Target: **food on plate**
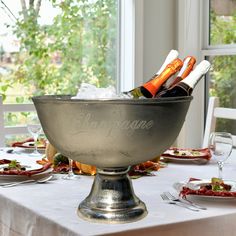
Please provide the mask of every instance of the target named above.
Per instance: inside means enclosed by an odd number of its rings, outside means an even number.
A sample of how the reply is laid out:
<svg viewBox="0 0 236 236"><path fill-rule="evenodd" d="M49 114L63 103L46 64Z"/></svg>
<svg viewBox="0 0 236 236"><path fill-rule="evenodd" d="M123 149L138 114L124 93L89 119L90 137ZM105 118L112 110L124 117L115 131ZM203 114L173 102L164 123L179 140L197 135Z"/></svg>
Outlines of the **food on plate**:
<svg viewBox="0 0 236 236"><path fill-rule="evenodd" d="M50 143L49 142L46 146L45 154L47 159L51 162L53 162L54 157L57 153L57 151L55 147Z"/></svg>
<svg viewBox="0 0 236 236"><path fill-rule="evenodd" d="M0 165L7 164L9 164L11 161L12 160L2 159L0 161Z"/></svg>
<svg viewBox="0 0 236 236"><path fill-rule="evenodd" d="M95 175L96 173L96 167L94 166L85 164L75 161L75 164L76 166L82 173L91 175Z"/></svg>
<svg viewBox="0 0 236 236"><path fill-rule="evenodd" d="M1 172L0 170L0 175L25 175L30 177L31 176L35 174L37 174L45 171L49 169L50 169L51 165L52 165L51 163L47 163L40 168L39 169L29 170L22 169L20 168L20 164L16 162L15 165L15 167L12 166L11 168L5 170L4 168Z"/></svg>
<svg viewBox="0 0 236 236"><path fill-rule="evenodd" d="M187 159L202 158L208 160L211 158L211 154L209 149L208 148L200 149L185 149L173 147L167 149L161 156L165 158L166 157L171 157L183 159Z"/></svg>
<svg viewBox="0 0 236 236"><path fill-rule="evenodd" d="M53 162L54 166L57 166L61 164L69 164L69 162L68 158L61 154L62 153L57 153L54 157Z"/></svg>
<svg viewBox="0 0 236 236"><path fill-rule="evenodd" d="M206 188L211 189L214 191L230 191L232 187L231 185L224 183L225 182L221 179L217 178L213 178L212 177L211 182L210 184L205 186Z"/></svg>
<svg viewBox="0 0 236 236"><path fill-rule="evenodd" d="M160 163L159 163L152 161L146 161L146 162L135 165L131 167L128 173L132 178L137 178L143 176L150 176L155 175L151 172L155 171L158 171L161 167L165 167ZM79 169L81 174L86 174L95 175L96 173L96 167L91 165L84 164L79 162L75 162L76 167Z"/></svg>
<svg viewBox="0 0 236 236"><path fill-rule="evenodd" d="M48 163L52 163L50 162L49 162L47 158L43 157L41 160L37 160L36 163L40 165L44 165Z"/></svg>
<svg viewBox="0 0 236 236"><path fill-rule="evenodd" d="M130 176L133 178L137 178L143 176L150 176L155 175L151 172L156 171L157 171L162 167L164 167L161 163L157 162L150 161L146 161L146 162L136 165L135 165L130 168L129 175Z"/></svg>
<svg viewBox="0 0 236 236"><path fill-rule="evenodd" d="M34 148L34 140L33 138L29 138L21 142L14 142L12 145L12 147L16 147L29 148ZM37 144L37 148L42 149L46 148L46 140L44 138L40 138L39 140L38 138Z"/></svg>
<svg viewBox="0 0 236 236"><path fill-rule="evenodd" d="M159 171L158 170L163 167L166 167L166 164L161 162L148 161L131 167L129 173L129 175L133 178L137 178L143 176L150 176L155 175L151 172L155 171ZM57 153L54 157L53 164L52 162L53 167L53 171L57 173L65 173L69 171L69 163L68 158L59 153ZM73 161L73 168L75 173L78 174L95 175L96 173L96 167L78 162L77 161ZM46 158L42 158L41 160L37 160L37 163L43 165L47 163L52 163Z"/></svg>
<svg viewBox="0 0 236 236"><path fill-rule="evenodd" d="M54 156L53 163L53 168L56 173L64 173L69 171L69 159L60 153L58 153Z"/></svg>
<svg viewBox="0 0 236 236"><path fill-rule="evenodd" d="M4 169L4 171L13 170L26 170L25 166L23 166L16 160L11 160L8 164L8 166L4 167L3 171Z"/></svg>
<svg viewBox="0 0 236 236"><path fill-rule="evenodd" d="M202 181L202 184L200 179L195 179L191 178L189 181L189 183L198 185L198 187L197 189L189 187L192 186L187 184L184 186L183 186L181 192L180 190L180 194L182 197L186 197L188 195L201 195L210 196L229 197L236 197L236 192L232 191L232 185L226 183L221 179L213 177L209 182L206 182Z"/></svg>
<svg viewBox="0 0 236 236"><path fill-rule="evenodd" d="M65 173L69 171L69 159L57 151L55 147L52 144L48 143L45 151L45 155L46 157L41 159L36 162L39 164L44 165L47 163L52 163L53 169L54 172L59 173ZM150 172L157 171L162 167L164 167L167 165L159 161L160 157L157 157L151 161L148 161L131 167L129 173L129 175L133 177L133 178L137 178L143 176L152 175L154 175ZM73 169L76 174L78 174L95 175L97 170L96 171L96 166L94 166L82 163L77 161L73 161Z"/></svg>

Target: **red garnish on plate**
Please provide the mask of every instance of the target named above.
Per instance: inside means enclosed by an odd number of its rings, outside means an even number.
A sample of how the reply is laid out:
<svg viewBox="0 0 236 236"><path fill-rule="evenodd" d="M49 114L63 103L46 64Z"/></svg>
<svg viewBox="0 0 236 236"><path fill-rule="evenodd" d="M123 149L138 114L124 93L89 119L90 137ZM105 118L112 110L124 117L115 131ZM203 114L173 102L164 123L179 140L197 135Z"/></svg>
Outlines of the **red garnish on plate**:
<svg viewBox="0 0 236 236"><path fill-rule="evenodd" d="M142 176L152 176L155 175L151 172L155 171L158 171L161 167L160 163L151 161L147 161L142 163L131 167L131 168L128 174L133 178L138 178Z"/></svg>
<svg viewBox="0 0 236 236"><path fill-rule="evenodd" d="M0 161L0 165L5 164L9 164L11 161L12 160L2 159Z"/></svg>

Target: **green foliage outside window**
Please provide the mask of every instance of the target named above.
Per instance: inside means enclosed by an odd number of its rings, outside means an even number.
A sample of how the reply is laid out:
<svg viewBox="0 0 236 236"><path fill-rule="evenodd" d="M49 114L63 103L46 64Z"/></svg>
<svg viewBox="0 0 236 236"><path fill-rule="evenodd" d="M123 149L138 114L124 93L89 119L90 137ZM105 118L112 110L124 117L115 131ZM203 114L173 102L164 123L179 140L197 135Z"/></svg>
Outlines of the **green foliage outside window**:
<svg viewBox="0 0 236 236"><path fill-rule="evenodd" d="M52 94L76 94L78 88L81 82L89 82L101 87L116 84L117 66L118 12L118 0L48 0L56 8L60 10L51 25L41 25L37 22L41 12L37 9L30 7L22 12L14 28L14 31L20 41L21 51L12 55L14 61L10 67L10 73L0 75L0 93L6 102L24 103L29 101L29 97L33 95ZM236 107L236 56L217 56L210 59L212 63L210 95L220 97L221 105L225 107ZM236 43L236 12L228 21L211 11L211 31L210 40L213 45L218 44L227 44ZM15 114L8 114L7 120L11 123L16 123L17 118ZM9 92L17 95L13 102L9 100ZM225 125L222 121L218 129L223 130ZM2 58L5 52L0 47L0 57Z"/></svg>
<svg viewBox="0 0 236 236"><path fill-rule="evenodd" d="M38 20L40 12L33 7L23 10L14 28L14 32L20 41L20 52L16 54L14 60L15 62L11 73L6 76L0 76L0 91L5 101L9 91L15 90L18 95L15 102L20 103L27 102L30 96L34 95L51 94L76 94L78 88L81 82L88 82L103 87L109 85L115 85L116 81L117 65L117 41L118 35L117 19L118 9L116 0L66 0L62 1L50 0L54 7L59 9L59 14L55 17L52 25L39 25Z"/></svg>
<svg viewBox="0 0 236 236"><path fill-rule="evenodd" d="M210 96L216 96L220 98L220 105L223 107L236 108L236 55L228 55L226 56L220 56L210 57L212 65L212 69L210 73L211 80L210 89ZM212 10L211 15L211 29L210 40L212 45L219 44L236 44L236 13L232 16L226 20L220 16L217 16ZM217 129L222 131L226 131L236 133L236 122L229 122L225 120L221 120L217 125Z"/></svg>
<svg viewBox="0 0 236 236"><path fill-rule="evenodd" d="M43 25L39 24L41 1L29 0L27 5L25 0L21 0L22 10L18 19L12 30L17 37L20 43L20 51L15 53L11 53L10 61L7 65L9 73L3 74L0 73L0 93L3 98L4 103L30 103L30 96L50 94L76 94L79 86L82 82L86 82L94 84L99 87L105 87L109 85L116 85L117 67L118 21L118 0L47 0L58 10L58 14L54 17L52 25ZM10 126L25 125L29 112L22 112L20 113L6 113L4 119L5 125ZM8 137L8 144L17 139L21 140L24 138L20 137ZM6 53L0 46L0 64Z"/></svg>

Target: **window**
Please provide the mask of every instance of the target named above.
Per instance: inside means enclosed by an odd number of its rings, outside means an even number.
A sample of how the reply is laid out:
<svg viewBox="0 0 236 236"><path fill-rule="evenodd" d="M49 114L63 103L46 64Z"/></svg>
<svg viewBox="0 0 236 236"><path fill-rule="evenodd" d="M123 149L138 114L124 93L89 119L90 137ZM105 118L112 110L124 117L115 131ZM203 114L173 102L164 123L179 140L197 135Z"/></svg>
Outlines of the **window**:
<svg viewBox="0 0 236 236"><path fill-rule="evenodd" d="M211 0L204 3L205 11L205 16L204 23L206 27L204 33L204 40L203 42L204 46L203 55L213 64L206 84L206 99L210 96L215 96L219 97L221 106L225 107L236 108L236 34L236 1L230 0L221 1L217 0ZM220 120L217 124L217 130L230 132L236 134L236 121L228 121Z"/></svg>
<svg viewBox="0 0 236 236"><path fill-rule="evenodd" d="M7 94L6 102L14 101L16 96L16 101L25 102L29 96L43 94L75 94L79 85L82 81L92 83L102 87L109 85L116 85L118 62L117 52L119 35L118 4L118 0L104 0L100 1L96 0L52 1L43 1L44 5L37 6L36 1L28 1L35 4L31 6L26 4L25 8L18 0L18 8L14 14L11 9L16 1L2 1L3 12L10 16L5 23L12 21L10 33L2 32L1 53L1 68L7 72L1 74L1 83L4 83L1 93ZM8 37L8 46L14 43L19 47L6 48L6 37ZM40 8L50 8L51 10L44 11ZM17 13L22 10L21 14ZM50 14L43 14L46 12Z"/></svg>
<svg viewBox="0 0 236 236"><path fill-rule="evenodd" d="M21 104L30 102L30 96L44 94L75 94L81 82L89 82L101 87L105 87L109 85L113 85L122 90L133 87L135 83L134 78L134 9L135 1L131 0L95 0L35 1L28 1L33 4L31 5L24 1L0 1L0 8L1 19L0 26L0 93L3 97L5 103L16 103ZM5 124L11 126L24 125L28 112L13 113L11 112L5 115ZM129 42L133 47L126 46L127 42L125 38L130 39ZM41 1L41 5L36 4Z"/></svg>
<svg viewBox="0 0 236 236"><path fill-rule="evenodd" d="M177 144L182 147L201 147L202 143L204 128L204 123L207 105L209 96L219 96L221 105L231 107L236 107L234 95L236 90L236 86L234 81L236 81L235 70L236 49L235 32L235 0L227 0L223 1L219 0L203 0L199 1L191 0L178 0L178 48L181 54L185 55L188 54L196 55L198 61L205 59L211 60L213 66L211 70L208 74L205 79L200 82L195 89L193 94L194 98L192 102L183 128ZM232 126L235 129L236 124L224 125L224 130L229 130L234 134ZM222 121L217 128L223 130ZM231 88L227 90L230 86Z"/></svg>

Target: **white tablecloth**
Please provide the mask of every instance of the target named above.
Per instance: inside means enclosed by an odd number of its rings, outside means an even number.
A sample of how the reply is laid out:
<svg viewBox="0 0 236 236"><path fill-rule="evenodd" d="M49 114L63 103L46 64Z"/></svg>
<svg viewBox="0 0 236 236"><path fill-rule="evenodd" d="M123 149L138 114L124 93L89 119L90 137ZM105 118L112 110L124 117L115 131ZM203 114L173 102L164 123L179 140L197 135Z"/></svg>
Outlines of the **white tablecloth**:
<svg viewBox="0 0 236 236"><path fill-rule="evenodd" d="M77 180L62 180L61 177L57 179L44 184L30 184L7 188L0 188L0 236L67 236L90 235L147 235L176 236L188 235L195 236L209 236L236 235L236 200L196 200L196 202L205 206L209 209L197 212L193 212L187 209L165 203L159 195L164 191L169 191L174 192L172 184L177 181L187 180L189 177L204 178L210 178L217 175L217 167L215 163L210 163L205 165L170 164L166 167L155 173L157 175L153 177L143 177L132 181L136 195L145 202L148 210L148 214L144 219L133 223L112 225L87 222L77 216L77 208L80 202L88 195L94 178L90 176L82 176ZM231 155L230 163L225 164L224 173L225 179L236 180L236 153ZM20 158L29 160L33 157L28 157L24 154L6 154L2 151L0 154L0 159L7 158Z"/></svg>

